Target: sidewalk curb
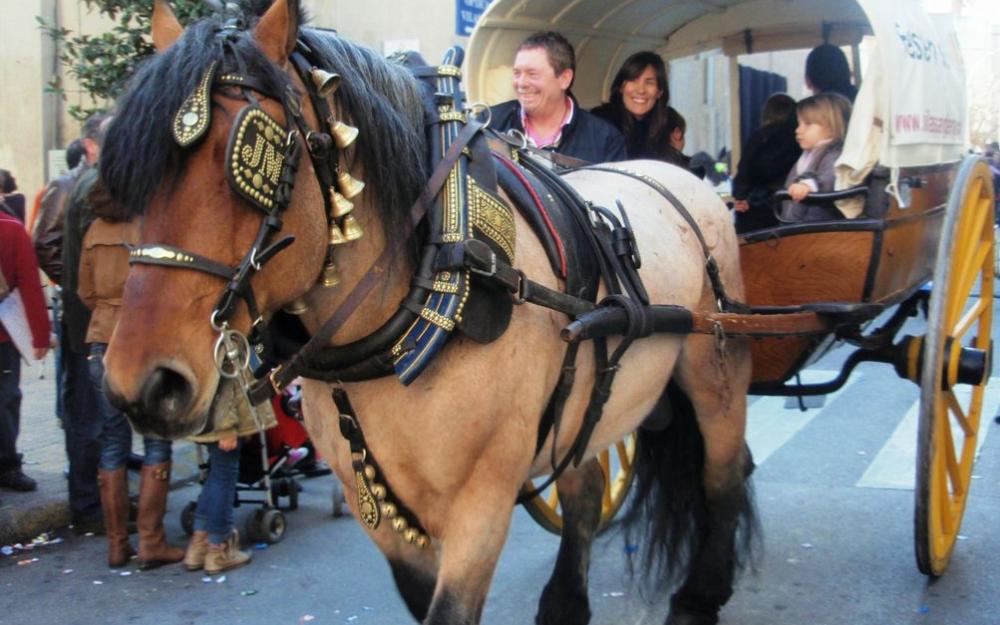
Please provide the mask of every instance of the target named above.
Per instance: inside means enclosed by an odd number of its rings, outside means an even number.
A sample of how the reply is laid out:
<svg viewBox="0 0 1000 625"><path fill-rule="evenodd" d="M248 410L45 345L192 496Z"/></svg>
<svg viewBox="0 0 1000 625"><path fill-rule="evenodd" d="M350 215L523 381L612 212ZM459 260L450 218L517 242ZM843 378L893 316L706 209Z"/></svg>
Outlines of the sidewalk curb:
<svg viewBox="0 0 1000 625"><path fill-rule="evenodd" d="M71 515L66 491L45 493L40 490L30 494L28 503L3 503L4 497L0 493L0 545L6 545L29 542L42 533L67 529L71 521ZM185 487L198 480L198 466L194 443L176 443L174 451L174 463L172 468L170 490L174 491ZM137 492L138 473L129 472L131 492ZM168 501L168 514L180 509L175 501L172 507Z"/></svg>

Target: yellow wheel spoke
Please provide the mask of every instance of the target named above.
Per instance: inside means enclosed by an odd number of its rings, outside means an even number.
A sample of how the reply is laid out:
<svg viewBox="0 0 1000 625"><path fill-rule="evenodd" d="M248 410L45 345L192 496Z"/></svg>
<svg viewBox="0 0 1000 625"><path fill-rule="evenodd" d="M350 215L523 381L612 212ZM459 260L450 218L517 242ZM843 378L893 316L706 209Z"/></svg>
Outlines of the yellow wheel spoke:
<svg viewBox="0 0 1000 625"><path fill-rule="evenodd" d="M961 480L958 461L957 461L955 444L950 424L945 420L940 424L941 442L941 447L945 454L944 458L947 472L948 481L951 485L950 493L958 495L962 490ZM949 502L951 497L947 497Z"/></svg>
<svg viewBox="0 0 1000 625"><path fill-rule="evenodd" d="M966 334L976 321L980 319L988 308L989 302L981 298L965 313L952 332L949 333L949 337L959 341Z"/></svg>
<svg viewBox="0 0 1000 625"><path fill-rule="evenodd" d="M618 457L622 472L627 472L631 470L632 464L629 455L628 446L624 440L618 442L616 446Z"/></svg>
<svg viewBox="0 0 1000 625"><path fill-rule="evenodd" d="M546 499L546 505L554 510L558 505L558 494L557 489L554 484L550 489L550 493Z"/></svg>
<svg viewBox="0 0 1000 625"><path fill-rule="evenodd" d="M988 257L992 247L992 243L982 243L976 247L975 251L967 256L968 261L964 263L959 273L955 277L955 286L953 291L949 293L950 302L948 306L946 323L957 318L960 314L970 294L977 277L983 273L983 265Z"/></svg>
<svg viewBox="0 0 1000 625"><path fill-rule="evenodd" d="M973 437L976 433L974 427L965 413L957 397L953 391L949 390L944 392L944 396L951 414L961 427L963 432L966 437Z"/></svg>

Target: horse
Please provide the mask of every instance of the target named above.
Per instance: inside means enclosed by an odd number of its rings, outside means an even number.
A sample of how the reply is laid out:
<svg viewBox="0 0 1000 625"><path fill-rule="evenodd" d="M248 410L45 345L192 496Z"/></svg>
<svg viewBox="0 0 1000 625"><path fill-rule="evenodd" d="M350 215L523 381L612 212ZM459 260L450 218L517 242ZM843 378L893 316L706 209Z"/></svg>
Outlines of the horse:
<svg viewBox="0 0 1000 625"><path fill-rule="evenodd" d="M432 178L419 82L401 62L384 58L331 32L307 27L296 0L246 1L241 15L220 15L182 27L165 1L155 1L151 33L156 52L137 72L119 101L101 153L101 187L125 219L140 219L140 242L124 289L121 318L106 352L105 392L141 433L176 438L207 430L239 377L223 365L233 343L288 315L282 310L295 305L301 325L315 339L334 312L348 310L327 342L333 346L354 345L384 325L409 291L417 260L409 211ZM477 624L523 482L550 470L548 458L567 456L581 428L595 379L597 355L582 349L559 425L536 451L540 420L560 379L567 314L527 303L513 306L506 332L485 345L456 332L418 377L405 386L392 376L358 381L305 378L301 385L308 434L347 489L349 505L389 564L401 596L416 620L427 625ZM596 453L638 428L635 494L628 525L647 550L645 560L655 587L679 581L666 623L714 624L748 552L740 533L753 522L745 431L746 397L751 372L747 340L708 333L664 333L637 340L617 365L620 372L580 459L556 482L565 520L556 565L539 601L537 623L573 625L590 622L587 583L590 547L599 524L603 474L592 459ZM651 300L699 311L715 310L719 301L707 275L703 252L709 250L729 295L743 296L737 241L727 210L710 189L688 173L667 164L639 161L563 176L576 193L599 206L631 206L631 224L644 260L640 273ZM328 190L316 182L322 166L308 141L322 121L305 80L292 68L295 48L306 47L325 71L333 116L359 130L358 140L337 154L340 171L368 185L353 201L352 242L331 247ZM230 180L231 140L247 124L249 108L276 123L260 132L289 132L274 149L301 154L296 167L280 169L285 193L262 197ZM517 270L554 292L562 287L534 230L514 212ZM615 171L622 168L660 183L691 211L691 222L649 185ZM363 431L365 447L359 452L347 430ZM262 203L281 200L282 211L262 210ZM392 522L374 522L378 509ZM339 286L327 271L339 267ZM382 503L391 488L394 505ZM391 250L387 266L377 264ZM267 387L277 369L261 381Z"/></svg>

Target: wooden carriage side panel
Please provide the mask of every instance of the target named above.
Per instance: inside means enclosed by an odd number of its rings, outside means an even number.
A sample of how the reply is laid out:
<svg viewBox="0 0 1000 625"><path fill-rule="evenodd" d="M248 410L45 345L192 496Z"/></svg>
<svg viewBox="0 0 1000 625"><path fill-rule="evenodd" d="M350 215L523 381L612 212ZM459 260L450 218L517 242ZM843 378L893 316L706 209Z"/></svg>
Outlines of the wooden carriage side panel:
<svg viewBox="0 0 1000 625"><path fill-rule="evenodd" d="M870 278L872 260L876 253L880 234L877 229L863 230L834 230L816 231L800 225L779 229L772 238L744 242L741 246L741 266L748 304L755 307L790 306L826 302L861 303ZM753 365L752 384L783 382L789 378L809 355L821 337L789 337L756 339L751 344Z"/></svg>
<svg viewBox="0 0 1000 625"><path fill-rule="evenodd" d="M906 208L900 208L895 198L890 200L890 209L886 216L884 239L868 300L874 302L895 303L906 297L913 289L929 280L932 274L948 195L954 176L955 165L948 165L931 168L903 170L900 175L900 179L917 178L923 181L921 186L912 190L911 205Z"/></svg>
<svg viewBox="0 0 1000 625"><path fill-rule="evenodd" d="M755 385L782 382L794 374L802 362L814 348L820 337L814 337L788 336L753 339L751 343L752 367L752 374L751 383Z"/></svg>
<svg viewBox="0 0 1000 625"><path fill-rule="evenodd" d="M788 233L778 237L741 244L741 266L746 292L746 302L753 307L774 306L789 306L821 302L862 302L876 238L875 231L821 231Z"/></svg>

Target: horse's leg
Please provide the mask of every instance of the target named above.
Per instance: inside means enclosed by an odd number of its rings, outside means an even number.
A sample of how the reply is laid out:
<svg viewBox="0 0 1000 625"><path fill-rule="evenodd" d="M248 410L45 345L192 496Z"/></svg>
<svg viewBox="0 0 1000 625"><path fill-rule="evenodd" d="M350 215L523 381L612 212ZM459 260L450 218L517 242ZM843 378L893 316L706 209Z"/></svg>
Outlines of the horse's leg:
<svg viewBox="0 0 1000 625"><path fill-rule="evenodd" d="M523 475L527 467L511 467L509 456L502 449L505 445L499 444L489 448L477 464L463 486L447 501L450 512L440 532L440 553L437 580L430 606L423 625L478 625L492 577L509 529L513 505L520 485L497 477L507 475Z"/></svg>
<svg viewBox="0 0 1000 625"><path fill-rule="evenodd" d="M600 523L604 482L604 475L599 463L595 458L575 469L567 471L556 482L557 490L562 512L563 526L558 556L554 570L542 594L536 619L536 625L586 625L591 619L588 594L588 577L591 546Z"/></svg>
<svg viewBox="0 0 1000 625"><path fill-rule="evenodd" d="M740 556L749 546L749 541L740 550L735 540L742 523L748 541L753 528L753 509L746 485L751 463L745 441L746 392L750 371L749 353L745 342L731 339L721 342L714 336L691 336L687 341L676 374L678 384L687 394L704 441L704 461L702 479L704 491L704 517L696 532L696 547L689 564L688 576L671 600L671 613L666 622L670 625L712 625L718 622L718 611L731 597L736 569L742 564ZM719 384L705 384L706 379L715 379Z"/></svg>

